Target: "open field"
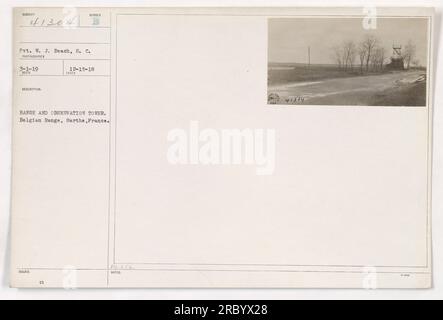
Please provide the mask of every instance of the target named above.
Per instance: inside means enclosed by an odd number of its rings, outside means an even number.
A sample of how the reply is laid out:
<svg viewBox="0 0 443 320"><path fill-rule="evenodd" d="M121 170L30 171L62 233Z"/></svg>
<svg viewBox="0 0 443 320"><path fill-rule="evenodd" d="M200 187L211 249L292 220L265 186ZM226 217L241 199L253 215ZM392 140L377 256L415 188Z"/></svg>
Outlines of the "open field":
<svg viewBox="0 0 443 320"><path fill-rule="evenodd" d="M316 65L309 67L302 65L270 65L268 76L268 99L270 104L322 105L353 105L376 106L426 106L426 70L418 69L403 71L385 71L377 73L362 74L358 71L344 72L333 66L323 65Z"/></svg>
<svg viewBox="0 0 443 320"><path fill-rule="evenodd" d="M334 65L313 65L309 66L305 64L271 63L268 67L268 84L270 86L295 82L313 81L334 78L351 77L360 75L359 68L355 67L353 70L345 71L340 70Z"/></svg>

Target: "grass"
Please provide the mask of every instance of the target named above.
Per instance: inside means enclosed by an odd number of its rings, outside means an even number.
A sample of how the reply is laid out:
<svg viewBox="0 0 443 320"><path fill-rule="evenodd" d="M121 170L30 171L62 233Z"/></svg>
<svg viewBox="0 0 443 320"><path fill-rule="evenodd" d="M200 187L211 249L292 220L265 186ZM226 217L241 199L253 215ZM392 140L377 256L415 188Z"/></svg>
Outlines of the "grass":
<svg viewBox="0 0 443 320"><path fill-rule="evenodd" d="M378 92L355 92L351 94L340 94L307 100L304 104L309 105L347 105L370 106L426 106L426 82L419 83L416 83L395 87Z"/></svg>
<svg viewBox="0 0 443 320"><path fill-rule="evenodd" d="M374 94L370 102L370 105L378 105L401 106L426 106L426 82L422 82L399 87L401 88L393 88Z"/></svg>
<svg viewBox="0 0 443 320"><path fill-rule="evenodd" d="M356 66L351 70L340 70L336 65L313 65L309 66L304 64L277 64L271 63L268 67L268 85L280 85L295 82L306 82L337 78L341 78L384 73L382 72L378 72L360 73L360 66Z"/></svg>

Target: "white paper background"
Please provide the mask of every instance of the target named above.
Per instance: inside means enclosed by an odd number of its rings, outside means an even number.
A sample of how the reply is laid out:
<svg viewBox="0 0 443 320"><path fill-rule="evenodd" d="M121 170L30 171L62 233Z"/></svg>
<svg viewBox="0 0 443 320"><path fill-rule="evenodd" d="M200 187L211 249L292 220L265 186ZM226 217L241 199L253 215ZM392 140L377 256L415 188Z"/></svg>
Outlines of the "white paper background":
<svg viewBox="0 0 443 320"><path fill-rule="evenodd" d="M433 65L436 69L434 105L434 153L433 196L433 234L434 256L434 288L430 290L380 290L376 291L354 290L318 290L286 289L282 290L272 289L244 289L240 290L226 289L203 289L165 289L119 290L115 289L66 291L62 290L21 290L9 288L9 216L10 176L11 86L12 20L12 6L61 6L65 4L71 6L148 6L253 6L320 6L360 6L369 5L367 1L352 0L344 1L323 1L319 0L303 1L218 1L212 0L198 1L39 1L2 0L0 7L0 37L1 41L0 66L0 135L0 278L1 284L0 299L43 299L47 298L64 299L110 299L114 298L147 299L327 299L335 298L342 299L386 299L393 298L416 299L439 299L443 298L443 226L443 201L441 196L443 189L441 174L442 170L442 117L443 92L439 78L441 74L441 60L440 41L434 43L437 64ZM441 40L441 18L442 5L441 0L391 0L389 1L374 1L370 4L388 6L438 6L436 32Z"/></svg>

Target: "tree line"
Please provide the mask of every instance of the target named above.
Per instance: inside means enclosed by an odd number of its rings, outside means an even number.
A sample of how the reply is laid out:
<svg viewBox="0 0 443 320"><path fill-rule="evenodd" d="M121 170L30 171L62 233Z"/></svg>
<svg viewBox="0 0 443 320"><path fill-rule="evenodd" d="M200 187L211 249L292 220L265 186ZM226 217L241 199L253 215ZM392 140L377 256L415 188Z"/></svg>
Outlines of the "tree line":
<svg viewBox="0 0 443 320"><path fill-rule="evenodd" d="M373 71L380 71L384 69L388 61L388 53L377 38L372 35L367 35L361 42L357 43L351 40L342 42L341 44L333 47L332 56L333 59L340 70L351 71L358 69L361 73ZM402 56L405 68L409 69L412 65L417 66L419 61L415 60L416 46L410 41L402 49Z"/></svg>

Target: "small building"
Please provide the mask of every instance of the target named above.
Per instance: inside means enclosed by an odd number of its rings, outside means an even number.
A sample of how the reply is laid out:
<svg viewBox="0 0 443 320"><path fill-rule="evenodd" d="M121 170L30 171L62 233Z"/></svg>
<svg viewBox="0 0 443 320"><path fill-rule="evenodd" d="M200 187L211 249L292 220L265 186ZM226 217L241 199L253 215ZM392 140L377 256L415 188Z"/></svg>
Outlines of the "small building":
<svg viewBox="0 0 443 320"><path fill-rule="evenodd" d="M404 58L401 51L402 47L393 45L393 53L391 57L391 62L386 65L387 68L393 70L403 70L405 69L404 64Z"/></svg>

